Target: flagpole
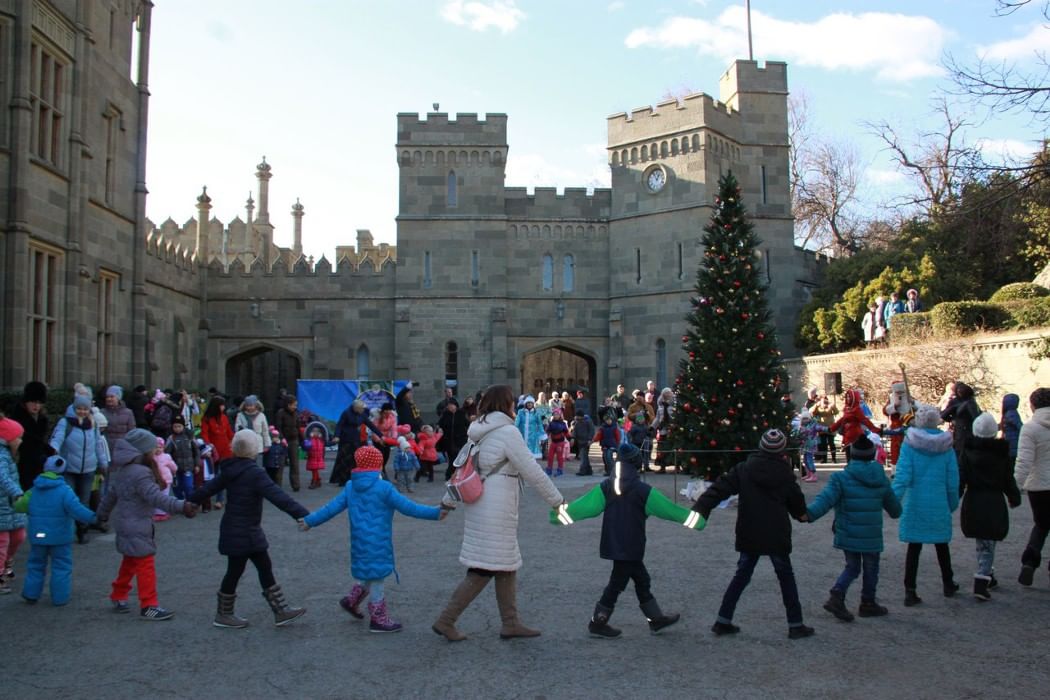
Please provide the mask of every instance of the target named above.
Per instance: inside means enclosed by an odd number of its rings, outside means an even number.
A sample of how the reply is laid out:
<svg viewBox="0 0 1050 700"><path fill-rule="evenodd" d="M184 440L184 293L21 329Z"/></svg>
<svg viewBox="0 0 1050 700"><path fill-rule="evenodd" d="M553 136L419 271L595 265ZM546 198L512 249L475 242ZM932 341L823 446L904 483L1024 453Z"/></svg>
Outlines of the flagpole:
<svg viewBox="0 0 1050 700"><path fill-rule="evenodd" d="M752 40L751 17L750 0L745 0L745 4L747 28L747 33L749 57L750 62L754 60L753 55Z"/></svg>

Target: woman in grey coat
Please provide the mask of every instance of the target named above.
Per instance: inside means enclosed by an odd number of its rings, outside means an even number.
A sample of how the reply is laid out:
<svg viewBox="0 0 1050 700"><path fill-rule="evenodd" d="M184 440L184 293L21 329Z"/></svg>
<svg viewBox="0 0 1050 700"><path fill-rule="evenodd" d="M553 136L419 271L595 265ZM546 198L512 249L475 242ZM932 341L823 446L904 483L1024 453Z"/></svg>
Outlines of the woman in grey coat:
<svg viewBox="0 0 1050 700"><path fill-rule="evenodd" d="M113 583L110 597L115 613L129 613L128 599L133 578L137 578L140 615L146 620L168 620L174 614L158 605L154 556L157 550L154 538L153 512L158 509L174 514L181 512L187 517L193 517L197 511L193 504L165 495L162 490L166 485L153 460L153 454L157 445L157 438L148 431L136 428L115 444L111 472L111 483L97 513L99 521L113 517L112 525L116 533L116 548L124 556L117 576Z"/></svg>

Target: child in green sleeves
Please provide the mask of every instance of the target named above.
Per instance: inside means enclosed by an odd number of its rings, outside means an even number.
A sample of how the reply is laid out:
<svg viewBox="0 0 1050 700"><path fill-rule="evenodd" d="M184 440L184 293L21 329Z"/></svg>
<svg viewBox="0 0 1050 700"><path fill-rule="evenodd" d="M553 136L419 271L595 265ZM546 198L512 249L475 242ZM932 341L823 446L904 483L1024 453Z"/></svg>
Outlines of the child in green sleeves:
<svg viewBox="0 0 1050 700"><path fill-rule="evenodd" d="M600 558L613 560L613 567L608 584L596 606L588 628L592 636L608 638L619 637L621 630L611 627L608 622L619 596L626 588L628 581L633 580L639 604L649 623L651 632L655 634L680 620L678 614L664 615L650 590L651 578L643 562L646 542L646 519L651 515L682 524L697 531L704 528L706 520L700 515L675 504L658 491L640 480L638 473L642 463L642 454L636 446L626 443L617 449L620 459L610 477L570 504L564 504L550 515L552 524L571 525L574 521L603 515L600 549Z"/></svg>

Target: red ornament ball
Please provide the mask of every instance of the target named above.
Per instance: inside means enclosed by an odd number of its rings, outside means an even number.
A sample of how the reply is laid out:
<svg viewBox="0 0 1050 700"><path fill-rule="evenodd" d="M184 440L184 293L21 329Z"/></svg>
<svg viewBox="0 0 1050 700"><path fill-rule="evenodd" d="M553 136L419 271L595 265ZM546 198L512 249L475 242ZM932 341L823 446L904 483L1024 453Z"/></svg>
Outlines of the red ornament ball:
<svg viewBox="0 0 1050 700"><path fill-rule="evenodd" d="M687 413L691 412L692 411L692 407L691 403L687 402L683 405L683 410Z"/></svg>
<svg viewBox="0 0 1050 700"><path fill-rule="evenodd" d="M761 332L761 331L756 334L756 338L760 340L764 340L765 336L764 332Z"/></svg>
<svg viewBox="0 0 1050 700"><path fill-rule="evenodd" d="M694 456L692 457L690 457L690 464L695 465L699 464L698 463L698 461L696 457Z"/></svg>
<svg viewBox="0 0 1050 700"><path fill-rule="evenodd" d="M709 441L709 443L711 447L716 447L717 445L717 441L713 439Z"/></svg>
<svg viewBox="0 0 1050 700"><path fill-rule="evenodd" d="M750 314L747 312L742 312L740 317L744 320L748 320L750 318Z"/></svg>
<svg viewBox="0 0 1050 700"><path fill-rule="evenodd" d="M734 280L733 285L734 287L739 288L741 287L741 282L738 280Z"/></svg>
<svg viewBox="0 0 1050 700"><path fill-rule="evenodd" d="M738 379L737 381L736 379L736 386L741 387L745 385L745 383L742 379Z"/></svg>

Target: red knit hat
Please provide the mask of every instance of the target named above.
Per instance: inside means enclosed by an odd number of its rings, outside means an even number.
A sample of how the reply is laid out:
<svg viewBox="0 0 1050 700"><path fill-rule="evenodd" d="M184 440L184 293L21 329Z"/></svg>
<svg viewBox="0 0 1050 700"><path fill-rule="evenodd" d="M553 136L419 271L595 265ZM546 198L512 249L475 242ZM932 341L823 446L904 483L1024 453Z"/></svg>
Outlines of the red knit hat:
<svg viewBox="0 0 1050 700"><path fill-rule="evenodd" d="M23 426L16 421L8 418L0 418L0 438L8 443L22 437L24 430Z"/></svg>
<svg viewBox="0 0 1050 700"><path fill-rule="evenodd" d="M355 471L381 471L383 466L383 457L381 452L376 448L369 446L363 446L354 451L355 464L356 462Z"/></svg>
<svg viewBox="0 0 1050 700"><path fill-rule="evenodd" d="M408 435L411 431L411 426L408 424L400 424L396 426L396 431L398 435Z"/></svg>

